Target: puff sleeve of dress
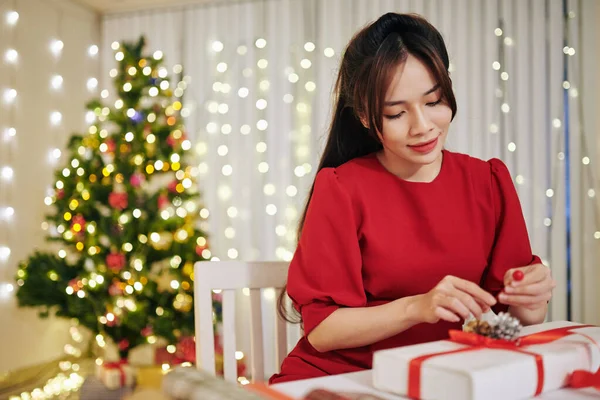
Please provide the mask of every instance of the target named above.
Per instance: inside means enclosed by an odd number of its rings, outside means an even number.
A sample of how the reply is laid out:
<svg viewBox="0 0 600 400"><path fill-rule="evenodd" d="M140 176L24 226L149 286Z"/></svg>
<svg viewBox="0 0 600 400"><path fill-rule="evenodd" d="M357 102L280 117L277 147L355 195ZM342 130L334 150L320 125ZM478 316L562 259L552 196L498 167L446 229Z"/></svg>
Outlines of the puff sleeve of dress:
<svg viewBox="0 0 600 400"><path fill-rule="evenodd" d="M482 287L496 297L504 286L504 276L510 268L522 267L541 262L538 256L533 255L527 230L518 195L509 172L505 164L500 159L492 159L488 161L491 171L491 191L496 225L494 243L490 254L487 273ZM506 311L508 307L498 303L494 308L494 312Z"/></svg>
<svg viewBox="0 0 600 400"><path fill-rule="evenodd" d="M348 191L344 186L334 168L324 168L318 172L299 242L289 268L287 291L295 306L300 312L303 320L305 336L339 307L361 307L366 305L366 297L363 285L362 272L362 260L359 242L359 214L353 203Z"/></svg>

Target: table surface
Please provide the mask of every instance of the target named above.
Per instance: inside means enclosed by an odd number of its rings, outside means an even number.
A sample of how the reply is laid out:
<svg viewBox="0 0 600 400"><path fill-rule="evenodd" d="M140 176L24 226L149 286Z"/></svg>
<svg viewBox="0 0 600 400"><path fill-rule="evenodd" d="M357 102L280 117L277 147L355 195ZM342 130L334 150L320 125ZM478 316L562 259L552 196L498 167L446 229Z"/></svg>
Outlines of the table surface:
<svg viewBox="0 0 600 400"><path fill-rule="evenodd" d="M300 399L306 395L312 390L317 389L325 389L336 392L345 393L357 393L374 395L386 400L401 400L408 399L408 397L399 396L376 390L372 384L372 370L323 377L289 382L271 385L271 388L296 399ZM589 400L593 398L600 399L600 392L592 388L584 389L563 389L546 393L534 398L545 400Z"/></svg>

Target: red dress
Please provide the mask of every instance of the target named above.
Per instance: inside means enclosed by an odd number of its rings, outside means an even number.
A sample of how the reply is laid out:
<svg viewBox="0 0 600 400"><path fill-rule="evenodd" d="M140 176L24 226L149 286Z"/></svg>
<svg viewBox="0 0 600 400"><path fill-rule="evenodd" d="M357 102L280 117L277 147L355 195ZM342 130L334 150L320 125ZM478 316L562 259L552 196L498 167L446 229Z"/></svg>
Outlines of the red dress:
<svg viewBox="0 0 600 400"><path fill-rule="evenodd" d="M374 154L352 160L337 168L326 168L319 171L302 234L288 273L288 293L303 318L305 335L283 362L280 373L271 377L270 383L274 383L350 372L371 368L373 352L377 350L445 339L449 329L460 329L461 323L440 322L435 324L421 323L397 335L368 346L320 353L311 346L306 337L322 321L339 307L366 307L380 305L396 299L428 292L446 275L453 275L477 283L495 296L502 289L505 272L510 268L526 266L540 260L532 254L529 239L519 200L510 175L504 163L496 158L486 162L466 155L444 151L441 171L431 183L409 182L396 177L383 167ZM496 312L503 310L501 305L494 308Z"/></svg>

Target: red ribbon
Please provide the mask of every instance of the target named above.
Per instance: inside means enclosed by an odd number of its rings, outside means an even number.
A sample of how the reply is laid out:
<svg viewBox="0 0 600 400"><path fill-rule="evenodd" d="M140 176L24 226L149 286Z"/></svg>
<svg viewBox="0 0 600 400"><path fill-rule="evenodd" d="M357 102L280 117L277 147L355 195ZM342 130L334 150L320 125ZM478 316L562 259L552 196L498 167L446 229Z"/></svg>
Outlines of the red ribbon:
<svg viewBox="0 0 600 400"><path fill-rule="evenodd" d="M104 364L103 367L108 370L111 370L115 369L119 370L120 374L120 385L121 387L125 386L126 376L125 372L123 369L123 365L127 365L127 360L123 359L122 359L117 362L109 362Z"/></svg>
<svg viewBox="0 0 600 400"><path fill-rule="evenodd" d="M421 397L421 367L424 361L437 356L479 350L488 348L503 349L517 352L533 356L535 358L537 370L537 382L535 396L541 394L544 386L544 376L543 359L541 355L521 349L520 346L526 346L549 343L573 334L581 335L591 340L594 344L600 348L600 345L590 337L584 334L572 332L572 330L596 326L590 325L577 325L553 329L521 337L518 341L512 342L488 338L477 334L454 330L449 330L450 341L469 346L463 348L424 355L413 359L409 362L408 381L408 392L407 394L409 398L418 399ZM581 379L578 374L577 379ZM574 374L581 371L575 371Z"/></svg>
<svg viewBox="0 0 600 400"><path fill-rule="evenodd" d="M578 370L573 372L569 378L569 386L573 388L583 388L592 387L600 391L600 368L594 373L582 370Z"/></svg>

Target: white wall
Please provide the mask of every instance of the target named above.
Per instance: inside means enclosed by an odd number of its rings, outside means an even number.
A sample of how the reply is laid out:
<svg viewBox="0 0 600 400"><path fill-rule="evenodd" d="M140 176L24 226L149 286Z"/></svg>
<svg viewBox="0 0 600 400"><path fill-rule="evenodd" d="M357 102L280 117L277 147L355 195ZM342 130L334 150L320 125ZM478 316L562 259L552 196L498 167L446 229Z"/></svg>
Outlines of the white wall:
<svg viewBox="0 0 600 400"><path fill-rule="evenodd" d="M63 148L71 133L83 131L86 127L84 106L93 94L87 89L87 79L99 76L98 59L88 55L88 47L93 44L99 45L99 17L93 12L67 0L14 0L0 2L0 95L10 86L17 90L16 102L10 105L0 96L0 166L11 165L15 173L11 182L0 179L0 207L12 206L15 212L11 221L0 220L0 246L9 246L12 253L6 262L0 261L0 285L12 282L19 261L25 259L34 249L46 247L41 224L48 209L43 204L46 189L53 183L53 166L48 157L51 148ZM0 293L0 372L57 358L63 353L63 347L70 339L67 322L59 321L40 321L32 310L17 309L13 294L7 298ZM50 50L50 41L59 37L65 44L60 56L55 57ZM19 56L17 65L12 65L3 58L8 48L16 49ZM10 26L6 20L6 13L15 8L20 16L16 25ZM57 91L51 88L50 81L56 73L63 77L62 89ZM62 123L54 128L50 122L51 111L62 112ZM4 129L13 125L17 130L17 135L9 141L4 141ZM63 155L57 166L66 162Z"/></svg>
<svg viewBox="0 0 600 400"><path fill-rule="evenodd" d="M600 101L596 100L595 104L596 114L596 125L597 129L595 133L596 141L596 152L597 160L600 160ZM595 42L596 46L596 65L600 65L600 29L596 29L596 38ZM600 306L600 293L596 290L596 320L600 324ZM600 287L600 267L596 265L596 278L595 282L596 288ZM596 170L596 186L600 188L600 168ZM600 79L596 78L596 88L595 93L600 93ZM600 21L600 6L598 6L596 14L596 21ZM596 204L596 215L600 215L600 200ZM600 258L600 245L598 245L596 250L599 258Z"/></svg>

